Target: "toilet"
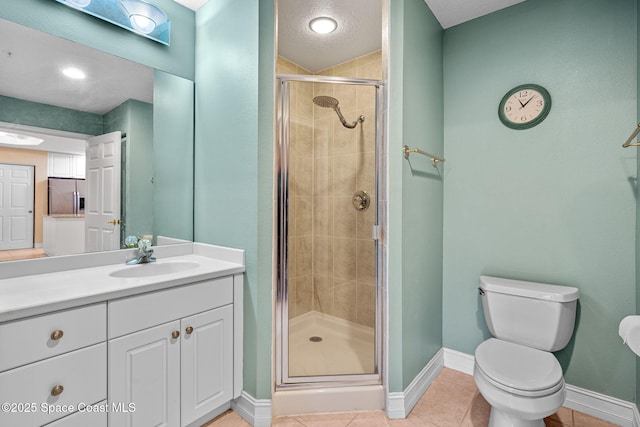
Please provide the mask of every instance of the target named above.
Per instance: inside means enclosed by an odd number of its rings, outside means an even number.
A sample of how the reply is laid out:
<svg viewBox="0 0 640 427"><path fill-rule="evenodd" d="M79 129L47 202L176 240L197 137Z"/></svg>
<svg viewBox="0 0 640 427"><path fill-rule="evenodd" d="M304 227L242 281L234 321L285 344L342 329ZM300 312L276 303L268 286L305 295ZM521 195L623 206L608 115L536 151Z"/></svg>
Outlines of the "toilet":
<svg viewBox="0 0 640 427"><path fill-rule="evenodd" d="M578 288L485 276L481 276L479 289L486 325L493 336L480 344L476 350L473 376L479 391L491 407L489 427L544 427L544 418L556 412L565 401L565 386L562 369L552 352L560 350L567 345L573 333L579 292Z"/></svg>

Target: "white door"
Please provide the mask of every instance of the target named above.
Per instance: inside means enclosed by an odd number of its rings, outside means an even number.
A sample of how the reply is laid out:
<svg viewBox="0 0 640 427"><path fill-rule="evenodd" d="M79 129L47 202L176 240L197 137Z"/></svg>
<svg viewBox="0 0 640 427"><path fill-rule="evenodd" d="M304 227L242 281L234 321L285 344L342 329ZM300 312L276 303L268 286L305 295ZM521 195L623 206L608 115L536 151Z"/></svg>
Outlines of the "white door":
<svg viewBox="0 0 640 427"><path fill-rule="evenodd" d="M117 131L108 134L92 137L87 140L86 161L85 228L85 251L99 251L119 249L120 243L120 191L121 169L121 132Z"/></svg>
<svg viewBox="0 0 640 427"><path fill-rule="evenodd" d="M147 427L151 426L180 427L180 418L180 338L174 339L171 334L181 326L178 320L108 341L108 368L109 427ZM135 405L135 409L129 405Z"/></svg>
<svg viewBox="0 0 640 427"><path fill-rule="evenodd" d="M6 164L0 164L0 250L33 248L34 218L34 166L30 166Z"/></svg>
<svg viewBox="0 0 640 427"><path fill-rule="evenodd" d="M205 415L233 398L233 307L229 305L192 316L181 320L182 345L181 350L181 370L182 374L181 383L182 396L181 405L181 418L183 427Z"/></svg>

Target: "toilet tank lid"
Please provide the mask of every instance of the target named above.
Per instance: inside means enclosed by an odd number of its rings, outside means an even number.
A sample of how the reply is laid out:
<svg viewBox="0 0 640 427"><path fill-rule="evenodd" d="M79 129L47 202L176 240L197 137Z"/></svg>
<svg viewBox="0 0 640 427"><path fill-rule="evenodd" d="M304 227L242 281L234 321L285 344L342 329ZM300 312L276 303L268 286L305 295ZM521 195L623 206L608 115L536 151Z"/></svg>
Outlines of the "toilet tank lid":
<svg viewBox="0 0 640 427"><path fill-rule="evenodd" d="M561 302L569 302L579 299L579 288L556 285L525 281L487 276L480 276L480 288L485 291L507 294L550 301Z"/></svg>

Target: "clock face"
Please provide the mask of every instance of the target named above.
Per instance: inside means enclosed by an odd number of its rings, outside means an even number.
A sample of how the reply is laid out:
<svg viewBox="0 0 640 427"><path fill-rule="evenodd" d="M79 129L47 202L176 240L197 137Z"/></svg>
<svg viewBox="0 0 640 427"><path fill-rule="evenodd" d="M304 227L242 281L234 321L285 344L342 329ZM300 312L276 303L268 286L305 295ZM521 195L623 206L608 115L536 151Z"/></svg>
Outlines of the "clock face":
<svg viewBox="0 0 640 427"><path fill-rule="evenodd" d="M501 121L507 126L513 129L528 129L538 124L544 120L548 114L551 106L551 99L548 91L540 86L531 84L525 84L517 87L508 92L502 99L499 106L499 116Z"/></svg>

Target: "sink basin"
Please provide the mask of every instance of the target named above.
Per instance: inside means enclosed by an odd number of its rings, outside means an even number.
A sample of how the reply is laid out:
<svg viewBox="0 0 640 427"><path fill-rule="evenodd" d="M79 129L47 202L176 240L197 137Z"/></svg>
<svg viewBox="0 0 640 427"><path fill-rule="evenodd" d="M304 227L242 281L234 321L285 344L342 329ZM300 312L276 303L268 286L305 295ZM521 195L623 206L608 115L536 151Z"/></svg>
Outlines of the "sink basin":
<svg viewBox="0 0 640 427"><path fill-rule="evenodd" d="M113 277L126 278L131 278L146 277L167 274L182 272L197 268L200 264L196 262L188 261L169 261L167 262L156 262L132 265L112 272L109 275Z"/></svg>

